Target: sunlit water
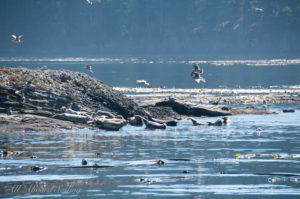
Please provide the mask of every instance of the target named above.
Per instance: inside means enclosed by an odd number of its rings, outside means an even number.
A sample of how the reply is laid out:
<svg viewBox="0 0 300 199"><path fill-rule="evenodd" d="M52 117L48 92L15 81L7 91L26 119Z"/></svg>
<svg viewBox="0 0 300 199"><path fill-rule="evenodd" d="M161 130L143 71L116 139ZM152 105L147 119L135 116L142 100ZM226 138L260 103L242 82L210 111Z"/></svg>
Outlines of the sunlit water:
<svg viewBox="0 0 300 199"><path fill-rule="evenodd" d="M300 106L296 104L283 104L270 107L280 113L276 115L244 115L231 117L232 122L229 126L217 127L193 126L190 120L181 120L177 127L169 127L165 130L159 130L151 131L144 128L127 126L117 132L113 132L85 129L68 131L60 133L9 132L0 134L0 145L2 150L23 152L22 154L5 156L0 160L0 193L2 197L22 198L81 197L97 197L114 198L118 197L127 198L165 198L166 196L192 198L250 198L296 198L300 196L300 132ZM57 168L61 166L71 166L80 165L83 158L88 158L89 165L97 164L102 165L110 165L114 167L96 169L90 168ZM48 168L35 172L27 169L36 164ZM296 113L282 113L282 108L294 108ZM197 118L203 121L215 121L217 118ZM166 163L160 166L156 164L156 160L162 160ZM282 172L294 175L295 176L282 176ZM34 159L27 159L31 155L38 156ZM93 153L99 153L98 157L93 156Z"/></svg>
<svg viewBox="0 0 300 199"><path fill-rule="evenodd" d="M267 60L263 59L257 60L213 60L166 58L147 59L137 58L65 58L59 59L21 58L0 58L0 66L21 66L30 68L34 68L46 66L50 69L64 69L76 71L85 72L111 86L122 87L137 87L136 80L143 79L147 80L153 87L165 86L168 88L217 88L221 87L238 88L263 87L289 85L300 85L300 59L271 59ZM200 67L204 69L204 73L202 76L206 79L206 83L197 84L190 76L193 67L193 63L198 63ZM88 64L92 65L94 73L91 73L83 68Z"/></svg>
<svg viewBox="0 0 300 199"><path fill-rule="evenodd" d="M242 115L230 117L233 122L228 126L219 127L207 126L192 126L192 122L188 120L180 120L177 127L169 127L165 130L148 130L143 127L124 126L120 131L114 132L91 129L75 129L63 132L9 132L0 134L0 149L20 153L2 156L0 160L0 197L5 198L160 198L300 198L300 122L300 105L291 103L272 104L269 108L280 113L275 115ZM190 78L189 74L192 69L191 62L160 63L138 62L115 63L111 61L105 62L88 60L80 61L24 61L2 60L1 65L14 66L39 67L46 65L52 69L63 68L78 71L84 71L83 66L89 61L94 67L94 76L113 86L135 86L135 79L145 79L158 85L164 84L170 87L185 88L199 87ZM300 72L299 63L294 63L265 66L249 66L244 63L222 66L217 66L210 63L200 63L205 69L206 87L216 88L222 85L233 87L238 84L244 87L254 86L287 85L299 85ZM113 167L101 168L58 168L65 166L75 166L80 165L83 158L88 158L88 164L108 165ZM36 172L28 169L36 164L47 168ZM217 118L197 118L197 120L214 122ZM282 109L295 109L295 113L283 113ZM160 166L156 164L156 160L162 160L166 163ZM233 79L231 74L242 74L242 76L235 75ZM37 156L29 160L28 156ZM92 155L99 152L98 156Z"/></svg>

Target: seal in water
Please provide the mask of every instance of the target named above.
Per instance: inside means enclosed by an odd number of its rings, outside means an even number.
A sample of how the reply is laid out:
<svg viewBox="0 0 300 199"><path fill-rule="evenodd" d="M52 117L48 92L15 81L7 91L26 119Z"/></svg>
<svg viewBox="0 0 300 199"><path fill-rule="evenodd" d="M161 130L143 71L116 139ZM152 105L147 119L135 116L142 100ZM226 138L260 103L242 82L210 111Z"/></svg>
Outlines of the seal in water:
<svg viewBox="0 0 300 199"><path fill-rule="evenodd" d="M194 126L203 125L205 125L205 123L203 123L199 122L193 118L189 118L192 122Z"/></svg>
<svg viewBox="0 0 300 199"><path fill-rule="evenodd" d="M45 167L35 166L33 166L29 169L33 171L38 171L46 169Z"/></svg>
<svg viewBox="0 0 300 199"><path fill-rule="evenodd" d="M230 124L231 122L230 118L226 116L221 119L223 119L223 123L226 125Z"/></svg>
<svg viewBox="0 0 300 199"><path fill-rule="evenodd" d="M81 164L83 165L87 165L88 162L86 158L84 158L83 160L82 158Z"/></svg>
<svg viewBox="0 0 300 199"><path fill-rule="evenodd" d="M223 125L223 121L221 119L217 119L217 121L213 123L212 122L208 122L207 125L221 126Z"/></svg>

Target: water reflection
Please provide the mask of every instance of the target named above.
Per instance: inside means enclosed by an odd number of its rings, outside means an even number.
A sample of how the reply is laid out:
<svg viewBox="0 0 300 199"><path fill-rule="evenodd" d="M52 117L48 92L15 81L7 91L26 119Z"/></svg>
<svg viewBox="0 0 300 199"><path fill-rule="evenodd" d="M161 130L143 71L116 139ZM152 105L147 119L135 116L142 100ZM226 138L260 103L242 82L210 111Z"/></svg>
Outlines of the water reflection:
<svg viewBox="0 0 300 199"><path fill-rule="evenodd" d="M300 197L300 181L299 172L300 150L299 146L300 138L299 132L300 126L298 119L300 115L300 107L296 104L290 104L296 112L287 114L280 112L276 115L260 116L254 115L231 116L232 124L224 127L193 127L190 120L181 120L177 127L171 127L164 131L150 131L140 127L125 126L120 132L114 132L86 129L47 133L21 132L9 132L0 134L0 150L15 152L1 157L0 164L0 191L1 197L29 198L34 197L42 198L63 197L97 197L114 198L118 196L129 198L140 196L144 198L155 196L161 198L168 196L213 198L236 197L250 198L264 196L280 198ZM88 165L109 165L114 166L107 168L61 168L61 166L79 166L83 158L88 158ZM47 169L35 172L28 169L35 165L47 167ZM283 106L290 108L288 104L282 105L273 104L271 109L281 110ZM166 163L160 166L156 164L156 160L162 160ZM28 159L28 155L38 156L34 159ZM197 118L201 120L212 120L212 118ZM257 128L261 129L260 135L257 134Z"/></svg>

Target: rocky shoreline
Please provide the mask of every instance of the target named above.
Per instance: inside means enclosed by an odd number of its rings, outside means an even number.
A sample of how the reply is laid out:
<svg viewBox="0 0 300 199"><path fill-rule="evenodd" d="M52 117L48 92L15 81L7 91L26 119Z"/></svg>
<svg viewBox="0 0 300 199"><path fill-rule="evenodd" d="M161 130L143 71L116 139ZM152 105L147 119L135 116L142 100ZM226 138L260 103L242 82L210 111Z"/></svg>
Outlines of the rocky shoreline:
<svg viewBox="0 0 300 199"><path fill-rule="evenodd" d="M230 106L230 103L224 104L224 99L219 96L215 96L215 100L212 104L200 102L203 100L209 100L211 96L201 93L191 94L201 100L192 101L190 96L177 95L176 92L170 92L170 96L158 97L157 93L154 89L146 95L138 95L131 90L124 91L120 88L113 89L100 81L84 73L61 70L50 70L46 68L41 69L13 68L0 67L0 132L33 131L59 131L64 129L81 128L90 128L112 130L118 130L125 125L142 125L145 120L153 122L154 128L156 124L165 124L167 127L167 121L177 120L189 117L208 117L227 116L241 114L275 114L275 112L262 108L256 108L252 106L238 107ZM265 97L265 103L269 102L270 98ZM299 101L299 94L294 98ZM139 88L145 92L147 89ZM161 94L168 91L162 90Z"/></svg>

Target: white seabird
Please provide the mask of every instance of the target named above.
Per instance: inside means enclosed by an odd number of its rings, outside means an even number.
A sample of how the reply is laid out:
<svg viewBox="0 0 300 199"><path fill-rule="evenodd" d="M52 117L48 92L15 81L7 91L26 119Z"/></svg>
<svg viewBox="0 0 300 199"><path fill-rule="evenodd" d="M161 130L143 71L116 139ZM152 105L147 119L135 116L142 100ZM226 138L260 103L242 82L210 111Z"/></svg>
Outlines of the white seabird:
<svg viewBox="0 0 300 199"><path fill-rule="evenodd" d="M263 12L265 11L261 8L255 8L257 7L253 8L255 12L265 13Z"/></svg>
<svg viewBox="0 0 300 199"><path fill-rule="evenodd" d="M148 87L151 85L145 80L137 80L136 83L142 85L146 85Z"/></svg>
<svg viewBox="0 0 300 199"><path fill-rule="evenodd" d="M194 69L191 73L191 77L198 83L202 82L201 81L205 83L207 81L202 77L201 77L199 72L195 72Z"/></svg>
<svg viewBox="0 0 300 199"><path fill-rule="evenodd" d="M21 38L25 35L22 34L18 34L20 35L11 35L13 39L12 42L19 43L23 42L21 40Z"/></svg>
<svg viewBox="0 0 300 199"><path fill-rule="evenodd" d="M202 74L204 73L204 70L200 68L198 64L196 63L194 63L194 70L192 71L197 72L199 73Z"/></svg>
<svg viewBox="0 0 300 199"><path fill-rule="evenodd" d="M92 71L92 66L88 64L88 65L85 66L85 69L89 70L91 73L95 73Z"/></svg>
<svg viewBox="0 0 300 199"><path fill-rule="evenodd" d="M92 5L94 3L90 0L86 0L86 2L90 5Z"/></svg>

